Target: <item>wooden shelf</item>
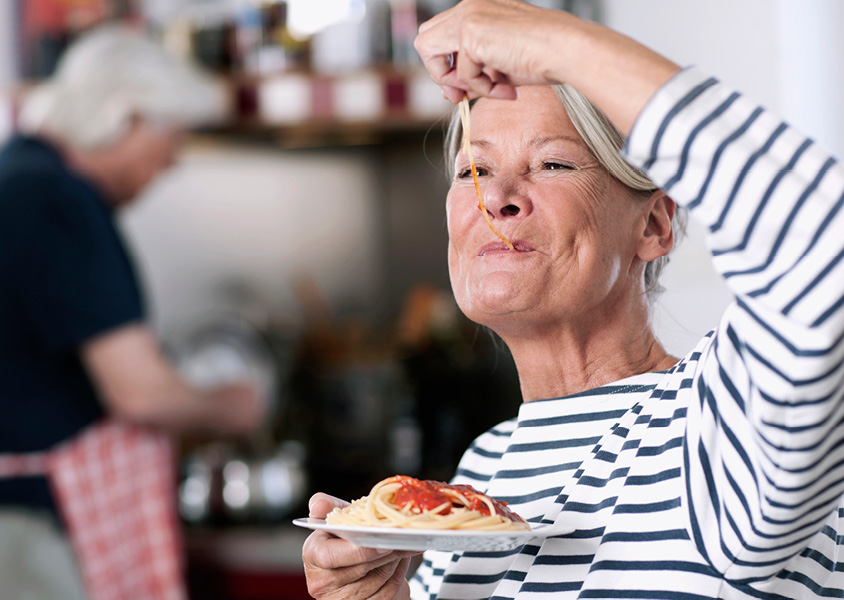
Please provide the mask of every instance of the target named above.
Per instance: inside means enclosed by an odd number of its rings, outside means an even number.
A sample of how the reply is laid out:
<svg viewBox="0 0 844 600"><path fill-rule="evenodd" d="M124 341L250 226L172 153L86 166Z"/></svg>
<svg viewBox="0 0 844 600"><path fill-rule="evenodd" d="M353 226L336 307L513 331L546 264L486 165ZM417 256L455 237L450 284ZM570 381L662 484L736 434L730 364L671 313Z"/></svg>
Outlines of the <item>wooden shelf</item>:
<svg viewBox="0 0 844 600"><path fill-rule="evenodd" d="M262 122L257 118L232 118L216 125L203 127L195 132L197 137L223 141L270 143L281 148L294 149L376 145L408 140L431 138L439 140L444 134L447 123L447 115L423 117L394 110L380 118L368 120L348 120L331 117L317 117L303 121L280 124ZM16 113L23 95L34 83L28 82L0 90L0 97L7 101L6 106ZM238 79L222 80L231 95ZM237 104L232 97L232 105Z"/></svg>
<svg viewBox="0 0 844 600"><path fill-rule="evenodd" d="M235 122L201 130L199 134L245 141L258 141L271 142L280 147L289 149L340 146L355 146L381 144L408 139L418 139L428 137L441 138L444 132L445 119L424 119L399 116L389 116L375 121L347 121L335 119L323 119L282 125L264 124L254 121Z"/></svg>

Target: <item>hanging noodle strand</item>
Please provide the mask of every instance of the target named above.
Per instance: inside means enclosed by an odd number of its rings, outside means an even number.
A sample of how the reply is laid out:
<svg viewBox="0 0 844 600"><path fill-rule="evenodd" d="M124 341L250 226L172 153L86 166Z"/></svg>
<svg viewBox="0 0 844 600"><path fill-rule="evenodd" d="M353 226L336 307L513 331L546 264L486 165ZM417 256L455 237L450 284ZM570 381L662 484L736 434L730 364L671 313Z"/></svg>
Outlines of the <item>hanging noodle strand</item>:
<svg viewBox="0 0 844 600"><path fill-rule="evenodd" d="M492 222L485 205L482 193L480 188L478 176L470 142L470 109L468 97L465 94L459 105L460 115L464 134L463 147L463 151L468 155L474 185L478 201L478 207L491 231L506 244L510 250L514 250L515 248L508 238L498 231Z"/></svg>

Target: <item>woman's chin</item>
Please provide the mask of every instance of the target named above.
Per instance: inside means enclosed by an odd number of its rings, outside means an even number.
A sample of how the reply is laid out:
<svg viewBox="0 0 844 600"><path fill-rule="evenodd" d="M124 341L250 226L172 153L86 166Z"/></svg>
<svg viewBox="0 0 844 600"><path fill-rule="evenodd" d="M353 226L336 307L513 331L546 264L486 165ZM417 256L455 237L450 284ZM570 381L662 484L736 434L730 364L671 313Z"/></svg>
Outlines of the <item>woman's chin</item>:
<svg viewBox="0 0 844 600"><path fill-rule="evenodd" d="M531 286L527 285L508 274L493 274L467 286L464 292L465 296L457 299L461 308L470 319L488 326L492 326L493 322L509 315L522 314L526 311L536 307L538 298Z"/></svg>

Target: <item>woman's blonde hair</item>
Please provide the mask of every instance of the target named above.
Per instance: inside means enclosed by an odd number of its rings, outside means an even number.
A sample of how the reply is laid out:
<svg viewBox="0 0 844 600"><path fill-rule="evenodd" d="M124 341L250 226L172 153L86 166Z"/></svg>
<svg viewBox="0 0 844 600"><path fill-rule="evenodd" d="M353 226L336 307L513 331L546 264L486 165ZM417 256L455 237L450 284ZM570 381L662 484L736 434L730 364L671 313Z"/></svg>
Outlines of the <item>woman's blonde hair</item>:
<svg viewBox="0 0 844 600"><path fill-rule="evenodd" d="M552 86L563 105L572 123L592 154L606 171L631 191L633 197L648 197L658 188L642 171L631 165L621 157L620 152L626 141L625 136L611 123L607 117L574 88L567 84ZM463 132L459 111L455 108L450 119L445 139L445 153L447 174L450 180L455 176L455 160L462 144ZM664 290L658 280L669 260L667 255L658 258L646 264L644 274L645 288L651 300ZM672 224L676 245L685 231L686 221L686 210L678 206Z"/></svg>

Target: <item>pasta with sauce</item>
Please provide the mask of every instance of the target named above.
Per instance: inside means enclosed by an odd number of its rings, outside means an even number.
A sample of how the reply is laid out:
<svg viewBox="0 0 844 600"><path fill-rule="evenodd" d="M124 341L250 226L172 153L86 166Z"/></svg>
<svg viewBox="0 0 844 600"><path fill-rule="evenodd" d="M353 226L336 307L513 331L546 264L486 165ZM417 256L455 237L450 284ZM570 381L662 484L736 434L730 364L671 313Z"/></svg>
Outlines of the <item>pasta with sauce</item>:
<svg viewBox="0 0 844 600"><path fill-rule="evenodd" d="M378 482L367 496L354 501L347 507L335 509L326 516L326 522L333 525L340 525L432 529L493 530L529 530L527 522L508 508L504 502L496 500L467 485L451 485L435 481L421 480L406 476L397 475Z"/></svg>

